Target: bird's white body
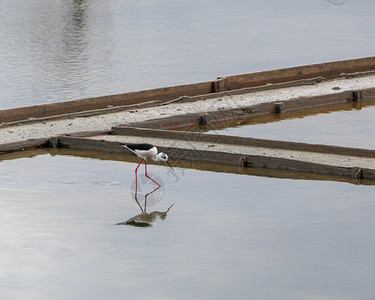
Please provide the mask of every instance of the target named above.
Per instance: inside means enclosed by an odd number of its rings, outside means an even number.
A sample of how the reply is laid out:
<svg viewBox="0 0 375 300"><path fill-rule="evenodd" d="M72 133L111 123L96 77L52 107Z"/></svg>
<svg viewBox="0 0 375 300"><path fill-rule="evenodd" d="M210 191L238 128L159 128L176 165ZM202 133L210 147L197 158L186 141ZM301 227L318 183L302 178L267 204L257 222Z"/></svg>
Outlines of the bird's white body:
<svg viewBox="0 0 375 300"><path fill-rule="evenodd" d="M150 144L123 144L123 146L135 154L142 159L146 160L147 162L147 159L151 159L154 161L160 161L167 162L168 160L168 156L164 153L162 152L158 153L158 151L156 147Z"/></svg>
<svg viewBox="0 0 375 300"><path fill-rule="evenodd" d="M157 153L157 149L155 146L147 150L143 150L137 149L133 150L129 148L128 149L130 150L137 155L137 156L146 160L149 159L156 160L155 157L157 156L158 152Z"/></svg>
<svg viewBox="0 0 375 300"><path fill-rule="evenodd" d="M140 162L137 166L135 170L136 182L136 188L137 186L137 172L139 167L142 163L144 160L145 170L145 176L155 183L160 187L161 185L155 181L155 180L148 176L147 171L147 159L151 159L155 161L162 161L164 162L173 170L172 166L171 166L168 161L168 157L165 153L161 152L159 154L156 147L152 145L147 143L131 144L127 144L121 143L121 145L129 150L141 158Z"/></svg>
<svg viewBox="0 0 375 300"><path fill-rule="evenodd" d="M172 166L169 164L168 159L168 155L162 152L158 153L158 151L156 147L150 144L146 143L142 143L138 144L120 144L141 158L141 160L140 165L144 159L146 164L147 159L152 159L153 161L160 162L164 162L173 170Z"/></svg>

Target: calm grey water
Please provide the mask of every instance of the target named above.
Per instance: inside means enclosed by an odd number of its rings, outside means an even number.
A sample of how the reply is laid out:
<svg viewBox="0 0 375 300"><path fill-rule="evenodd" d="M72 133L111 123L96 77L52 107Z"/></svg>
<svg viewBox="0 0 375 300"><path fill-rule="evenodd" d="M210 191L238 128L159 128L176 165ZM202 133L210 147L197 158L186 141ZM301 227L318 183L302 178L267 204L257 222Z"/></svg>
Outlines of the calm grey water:
<svg viewBox="0 0 375 300"><path fill-rule="evenodd" d="M251 121L246 125L227 128L209 131L211 133L239 136L299 142L332 145L361 148L370 149L375 149L375 106L366 106L361 109L343 110L326 113L322 113L301 118L286 119L274 122L259 124L251 124Z"/></svg>
<svg viewBox="0 0 375 300"><path fill-rule="evenodd" d="M336 182L281 179L200 171L176 168L177 181L164 166L150 165L148 171L160 177L166 186L163 200L148 210L165 210L174 203L166 219L149 228L114 225L139 214L140 210L131 197L130 189L136 164L132 163L65 156L51 156L47 154L31 158L23 158L0 162L0 299L184 299L188 298L225 299L371 299L375 292L375 243L372 235L375 222L375 187ZM28 174L37 168L38 173Z"/></svg>
<svg viewBox="0 0 375 300"><path fill-rule="evenodd" d="M233 2L219 0L199 1L187 1L153 0L149 1L97 0L1 0L0 5L0 108L14 107L89 97L214 79L218 76L304 64L374 55L375 41L375 19L373 15L375 2L371 0L294 0L282 1L240 0Z"/></svg>

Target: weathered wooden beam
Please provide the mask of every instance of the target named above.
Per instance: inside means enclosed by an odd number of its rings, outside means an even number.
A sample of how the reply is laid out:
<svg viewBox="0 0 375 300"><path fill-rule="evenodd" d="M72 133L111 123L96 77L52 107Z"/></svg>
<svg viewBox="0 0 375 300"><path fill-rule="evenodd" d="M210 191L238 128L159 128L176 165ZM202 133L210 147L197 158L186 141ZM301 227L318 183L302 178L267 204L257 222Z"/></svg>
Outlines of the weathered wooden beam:
<svg viewBox="0 0 375 300"><path fill-rule="evenodd" d="M277 88L298 84L298 82L305 84L309 81L313 82L317 80L321 80L323 77L328 79L338 77L343 73L349 73L370 71L375 69L375 57L366 57L362 58L324 63L266 71L220 77L216 80L182 85L159 88L113 95L61 102L24 107L0 110L0 123L12 122L32 119L49 118L54 116L74 114L85 112L89 112L96 113L101 110L106 110L111 111L116 107L142 104L147 102L154 106L156 101L163 103L180 99L183 97L219 94L224 92L236 90L241 93L246 92L251 92L250 88L255 88L253 91ZM240 89L250 89L245 91Z"/></svg>
<svg viewBox="0 0 375 300"><path fill-rule="evenodd" d="M161 129L168 129L185 128L189 126L213 124L228 121L248 119L252 117L282 112L288 112L308 109L342 103L357 101L356 95L360 95L358 91L355 93L351 91L344 91L344 92L332 94L300 98L292 100L284 101L282 107L282 111L279 111L280 107L280 101L269 102L245 107L212 111L201 113L194 113L174 116L143 121L141 122L133 122L128 124L126 126ZM370 95L375 98L375 87L374 89L364 90L360 91L361 99L370 99Z"/></svg>
<svg viewBox="0 0 375 300"><path fill-rule="evenodd" d="M329 79L341 76L344 73L362 72L375 70L375 57L366 57L364 58L354 59L307 65L273 70L228 76L223 77L226 81L226 85L229 90L253 86L264 85L270 83L277 83L300 79L304 79L318 76L322 76Z"/></svg>
<svg viewBox="0 0 375 300"><path fill-rule="evenodd" d="M92 150L99 151L118 153L124 152L124 148L119 144L114 142L110 142L103 140L96 140L83 138L79 137L67 136L61 135L63 136L58 136L59 147L66 147L74 149Z"/></svg>
<svg viewBox="0 0 375 300"><path fill-rule="evenodd" d="M35 139L18 142L8 143L4 144L0 144L0 154L18 151L33 149L38 148L49 147L50 145L50 139L48 138L44 138L40 139Z"/></svg>
<svg viewBox="0 0 375 300"><path fill-rule="evenodd" d="M177 98L182 95L192 96L195 95L207 94L212 92L212 81L203 82L153 89L106 96L89 98L85 99L61 102L24 107L0 110L0 123L35 118L41 118L58 115L64 115L72 113L94 110L117 106L137 104L153 100L165 101Z"/></svg>
<svg viewBox="0 0 375 300"><path fill-rule="evenodd" d="M263 156L238 154L223 152L198 150L194 149L183 149L179 148L158 146L160 151L167 151L171 160L200 161L256 168L264 168L280 170L287 170L309 172L341 176L360 179L375 179L375 170L343 167L327 165L283 158ZM75 137L59 136L59 145L63 147L67 147L75 149L96 150L115 153L126 153L127 150L118 143L109 141Z"/></svg>
<svg viewBox="0 0 375 300"><path fill-rule="evenodd" d="M285 82L248 87L234 90L227 90L225 83L220 77L213 82L213 92L209 94L200 95L196 96L182 96L178 98L167 101L162 102L161 105L167 105L173 103L182 103L191 102L225 96L245 94L246 93L253 93L262 91L266 91L284 88L301 86L306 85L313 85L325 80L322 76L305 79L296 80Z"/></svg>
<svg viewBox="0 0 375 300"><path fill-rule="evenodd" d="M362 98L362 100L373 99L375 96L375 87L373 88L369 88L361 90Z"/></svg>
<svg viewBox="0 0 375 300"><path fill-rule="evenodd" d="M95 131L86 131L74 132L63 134L66 136L83 137L88 137L98 135L105 135L112 134L112 130L97 130Z"/></svg>
<svg viewBox="0 0 375 300"><path fill-rule="evenodd" d="M259 168L248 168L238 167L238 165L227 165L223 166L222 164L196 161L173 160L173 167L191 169L202 170L214 172L238 174L243 174L266 177L311 180L337 181L365 185L375 185L375 180L371 179L363 179L359 180L352 177L338 176L327 174L323 174L301 171L282 170ZM76 156L95 159L115 161L122 161L133 162L137 164L139 163L139 159L133 154L129 154L121 152L117 153L93 150L89 151L83 151L79 149L67 148L65 147L49 152L58 155L63 155ZM177 176L181 176L181 173L177 172ZM19 152L17 157L22 157ZM47 152L39 152L42 153L49 153ZM12 154L17 156L17 153ZM16 157L12 156L9 159Z"/></svg>
<svg viewBox="0 0 375 300"><path fill-rule="evenodd" d="M313 144L293 142L251 138L225 135L211 134L197 132L164 130L159 130L144 128L138 128L118 126L113 127L112 135L117 135L136 136L157 138L164 139L180 140L196 142L203 142L209 144L211 143L258 147L289 150L299 151L314 152L320 153L372 158L375 157L375 150L327 145Z"/></svg>

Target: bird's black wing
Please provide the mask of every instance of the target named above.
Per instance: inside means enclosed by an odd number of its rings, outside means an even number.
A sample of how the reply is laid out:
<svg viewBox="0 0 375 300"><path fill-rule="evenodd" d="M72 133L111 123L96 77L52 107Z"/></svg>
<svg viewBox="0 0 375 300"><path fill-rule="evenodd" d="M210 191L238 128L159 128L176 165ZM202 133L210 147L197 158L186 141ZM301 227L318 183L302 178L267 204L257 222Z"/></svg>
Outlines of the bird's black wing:
<svg viewBox="0 0 375 300"><path fill-rule="evenodd" d="M134 144L130 143L129 144L125 143L122 143L121 145L133 151L138 150L142 150L146 151L154 147L153 145L146 143L138 143Z"/></svg>

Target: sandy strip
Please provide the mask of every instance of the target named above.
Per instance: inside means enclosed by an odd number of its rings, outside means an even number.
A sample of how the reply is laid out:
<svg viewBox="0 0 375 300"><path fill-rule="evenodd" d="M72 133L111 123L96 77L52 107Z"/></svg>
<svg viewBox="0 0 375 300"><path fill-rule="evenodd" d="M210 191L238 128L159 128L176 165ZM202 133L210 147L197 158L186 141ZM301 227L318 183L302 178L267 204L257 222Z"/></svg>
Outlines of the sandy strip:
<svg viewBox="0 0 375 300"><path fill-rule="evenodd" d="M374 87L375 85L375 75L370 76L346 79L339 79L323 82L313 85L300 86L238 95L226 96L204 100L197 101L192 103L175 103L163 106L133 110L119 112L87 117L78 117L67 119L55 120L29 124L15 125L0 128L0 144L21 141L38 138L47 138L61 134L83 131L110 130L115 125L125 124L137 121L141 121L190 113L200 113L225 109L236 108L274 101L286 101L302 97L308 97L326 94L332 94L350 90L357 90Z"/></svg>

